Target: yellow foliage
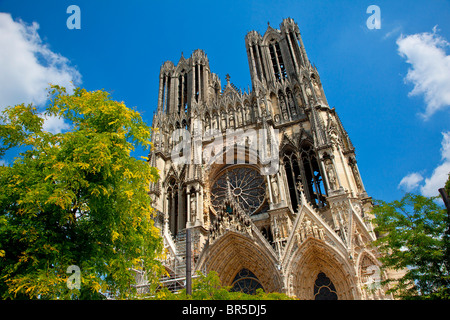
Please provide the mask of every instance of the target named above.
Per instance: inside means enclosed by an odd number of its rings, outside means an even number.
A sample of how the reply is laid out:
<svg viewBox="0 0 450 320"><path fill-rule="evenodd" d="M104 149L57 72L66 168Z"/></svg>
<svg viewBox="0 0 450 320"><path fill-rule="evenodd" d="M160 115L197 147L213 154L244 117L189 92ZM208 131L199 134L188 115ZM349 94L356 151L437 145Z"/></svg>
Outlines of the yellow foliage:
<svg viewBox="0 0 450 320"><path fill-rule="evenodd" d="M80 169L88 169L90 165L87 163L77 163L76 165L80 167Z"/></svg>
<svg viewBox="0 0 450 320"><path fill-rule="evenodd" d="M128 199L129 200L131 201L134 194L132 190L128 190L124 192L126 195Z"/></svg>
<svg viewBox="0 0 450 320"><path fill-rule="evenodd" d="M119 236L119 233L115 232L117 231L112 231L112 239L113 243Z"/></svg>

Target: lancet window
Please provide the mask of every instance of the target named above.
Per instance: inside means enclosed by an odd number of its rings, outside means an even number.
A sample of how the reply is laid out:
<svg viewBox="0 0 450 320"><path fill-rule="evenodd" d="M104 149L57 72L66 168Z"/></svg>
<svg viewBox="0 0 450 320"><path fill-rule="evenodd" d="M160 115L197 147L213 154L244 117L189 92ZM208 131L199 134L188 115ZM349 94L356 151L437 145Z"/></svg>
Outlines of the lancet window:
<svg viewBox="0 0 450 320"><path fill-rule="evenodd" d="M295 211L297 211L297 208L300 203L300 196L298 192L298 184L301 178L300 174L300 170L298 160L294 152L289 151L285 153L283 159L284 165L288 186L291 204L291 208Z"/></svg>
<svg viewBox="0 0 450 320"><path fill-rule="evenodd" d="M178 113L182 112L180 111L182 110L187 111L187 75L186 75L183 70L181 74L178 78Z"/></svg>
<svg viewBox="0 0 450 320"><path fill-rule="evenodd" d="M320 168L317 159L316 154L314 150L310 144L304 144L301 151L301 155L302 165L304 173L303 178L304 190L311 203L315 206L320 208L326 206L326 193Z"/></svg>

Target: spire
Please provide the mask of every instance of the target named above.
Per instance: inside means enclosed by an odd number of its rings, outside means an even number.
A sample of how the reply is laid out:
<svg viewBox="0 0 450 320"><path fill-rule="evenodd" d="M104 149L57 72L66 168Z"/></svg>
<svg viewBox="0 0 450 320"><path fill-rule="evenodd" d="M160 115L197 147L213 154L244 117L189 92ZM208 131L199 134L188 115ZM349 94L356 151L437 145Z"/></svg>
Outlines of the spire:
<svg viewBox="0 0 450 320"><path fill-rule="evenodd" d="M227 74L226 75L227 86L230 85L230 76L231 75Z"/></svg>

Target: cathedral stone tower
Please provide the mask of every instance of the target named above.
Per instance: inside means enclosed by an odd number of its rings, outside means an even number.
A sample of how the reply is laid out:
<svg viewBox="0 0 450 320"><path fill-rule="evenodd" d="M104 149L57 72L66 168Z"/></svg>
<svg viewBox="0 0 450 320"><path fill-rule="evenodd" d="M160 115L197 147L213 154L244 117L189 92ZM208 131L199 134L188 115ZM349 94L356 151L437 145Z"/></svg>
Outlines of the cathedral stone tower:
<svg viewBox="0 0 450 320"><path fill-rule="evenodd" d="M253 87L250 92L241 91L232 84L228 74L223 88L218 76L211 72L206 54L198 49L187 59L182 55L177 64L167 61L161 66L158 105L152 127L157 128L152 137L154 147L150 154L150 164L160 170L160 181L150 186L150 195L158 213L157 224L161 229L167 251L165 265L170 277L163 282L175 289L185 275L186 227L192 235L192 271L217 271L223 284L252 294L259 287L267 292L278 291L304 299L372 299L387 298L378 281L389 275L381 273L376 250L371 244L375 238L370 215L371 199L366 193L357 165L354 147L334 108L329 107L317 70L308 59L297 24L287 17L276 30L269 25L264 35L252 30L244 37Z"/></svg>

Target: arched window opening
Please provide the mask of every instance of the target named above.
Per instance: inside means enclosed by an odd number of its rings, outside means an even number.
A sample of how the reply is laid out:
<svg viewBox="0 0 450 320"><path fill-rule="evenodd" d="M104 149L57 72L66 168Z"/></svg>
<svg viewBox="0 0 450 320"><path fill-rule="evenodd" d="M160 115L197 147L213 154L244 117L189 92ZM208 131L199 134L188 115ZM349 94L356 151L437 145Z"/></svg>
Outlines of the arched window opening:
<svg viewBox="0 0 450 320"><path fill-rule="evenodd" d="M165 74L163 80L162 97L163 111L166 112L170 112L169 108L170 104L170 93L171 79L170 75Z"/></svg>
<svg viewBox="0 0 450 320"><path fill-rule="evenodd" d="M319 208L325 207L326 203L326 193L320 168L314 151L310 145L307 145L302 148L302 163L305 174L304 175L304 181L303 181L305 192L308 198L313 205Z"/></svg>
<svg viewBox="0 0 450 320"><path fill-rule="evenodd" d="M314 284L314 299L317 300L338 300L338 295L337 295L335 287L331 280L327 277L325 273L321 272L320 272L317 277Z"/></svg>
<svg viewBox="0 0 450 320"><path fill-rule="evenodd" d="M175 179L171 179L167 190L168 211L169 215L169 230L174 237L177 233L178 227L177 228L178 214L178 186L176 183Z"/></svg>
<svg viewBox="0 0 450 320"><path fill-rule="evenodd" d="M290 195L291 207L294 212L296 211L300 202L300 197L297 188L298 183L300 180L300 169L298 163L297 157L292 152L285 154L283 159L284 163L286 176L288 184L289 194Z"/></svg>
<svg viewBox="0 0 450 320"><path fill-rule="evenodd" d="M281 80L281 74L278 66L276 54L276 50L273 44L270 44L269 47L269 51L273 68L274 73L275 77L276 80L279 81Z"/></svg>
<svg viewBox="0 0 450 320"><path fill-rule="evenodd" d="M200 90L199 77L199 69L197 64L194 69L195 69L195 99L197 103L199 99Z"/></svg>
<svg viewBox="0 0 450 320"><path fill-rule="evenodd" d="M236 275L233 281L231 291L234 292L242 292L248 294L256 294L256 290L260 288L264 290L264 289L256 275L249 270L243 267Z"/></svg>
<svg viewBox="0 0 450 320"><path fill-rule="evenodd" d="M188 75L184 74L183 78L183 101L184 111L187 112L187 105L188 101L187 96L187 76Z"/></svg>
<svg viewBox="0 0 450 320"><path fill-rule="evenodd" d="M183 70L178 78L178 113L180 113L183 109L186 113L187 109L187 76L184 70Z"/></svg>
<svg viewBox="0 0 450 320"><path fill-rule="evenodd" d="M277 57L281 72L281 76L284 78L287 78L287 74L284 62L283 61L283 60L279 44L280 43L276 42L275 45Z"/></svg>
<svg viewBox="0 0 450 320"><path fill-rule="evenodd" d="M260 59L262 71L262 75L261 79L262 81L265 76L266 71L265 70L264 63L262 62L262 58L263 56L261 52L261 46L258 46L259 59Z"/></svg>
<svg viewBox="0 0 450 320"><path fill-rule="evenodd" d="M181 74L178 78L178 112L180 112L182 104L183 104L183 89L182 91L183 85L183 77Z"/></svg>
<svg viewBox="0 0 450 320"><path fill-rule="evenodd" d="M179 185L175 178L171 178L168 184L166 194L168 218L169 218L168 224L169 230L172 236L175 237L186 227L187 217L186 188Z"/></svg>

